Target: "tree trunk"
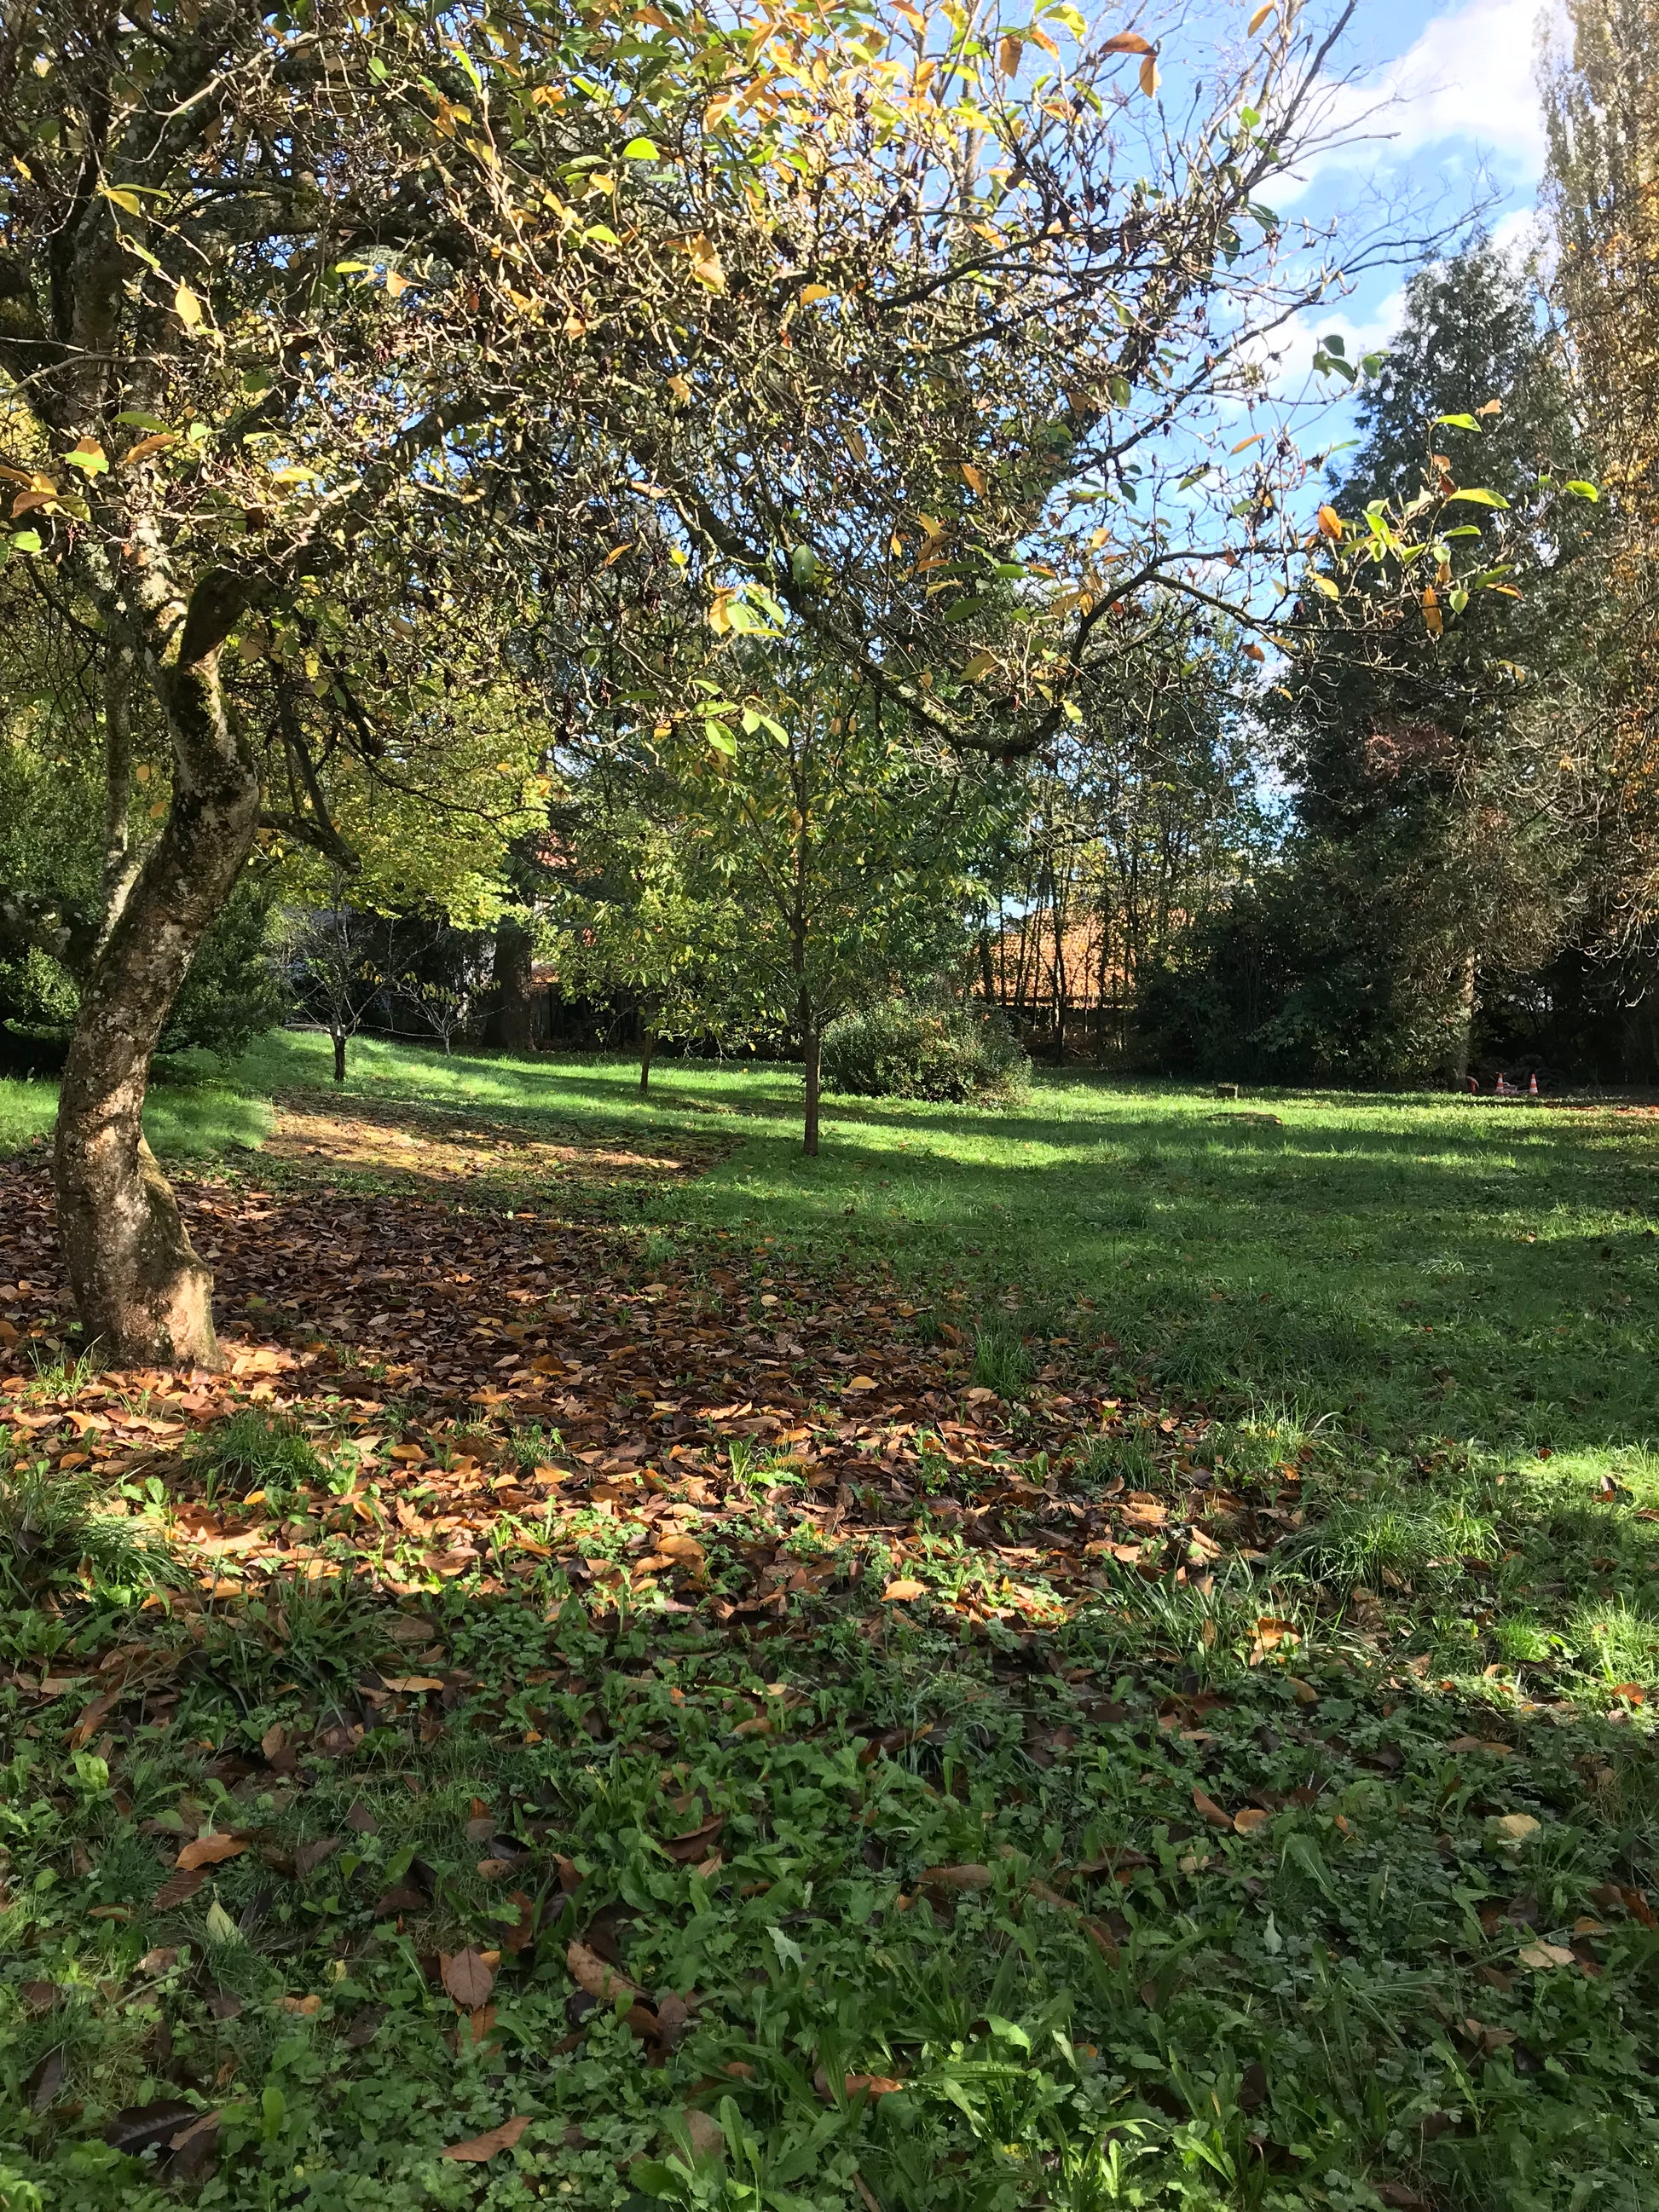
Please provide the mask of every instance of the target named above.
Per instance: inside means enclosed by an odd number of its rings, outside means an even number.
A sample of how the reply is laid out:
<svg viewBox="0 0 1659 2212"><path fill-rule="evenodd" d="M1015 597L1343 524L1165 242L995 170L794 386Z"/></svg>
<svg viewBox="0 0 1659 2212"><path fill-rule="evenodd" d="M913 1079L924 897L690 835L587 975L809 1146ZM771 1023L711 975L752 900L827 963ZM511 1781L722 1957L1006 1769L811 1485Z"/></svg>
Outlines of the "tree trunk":
<svg viewBox="0 0 1659 2212"><path fill-rule="evenodd" d="M1459 969L1450 1021L1446 1073L1450 1085L1461 1089L1468 1079L1472 1048L1473 1021L1476 1001L1477 963L1474 951L1467 953Z"/></svg>
<svg viewBox="0 0 1659 2212"><path fill-rule="evenodd" d="M337 1085L343 1085L346 1077L347 1038L343 1030L337 1028L330 1031L333 1048L333 1079Z"/></svg>
<svg viewBox="0 0 1659 2212"><path fill-rule="evenodd" d="M102 905L97 944L106 943L118 918L137 875L141 855L129 828L133 780L131 732L131 696L136 657L130 643L112 641L108 647L104 690L106 805L103 839Z"/></svg>
<svg viewBox="0 0 1659 2212"><path fill-rule="evenodd" d="M497 927L493 973L499 994L501 1043L507 1051L528 1054L534 1048L533 996L533 943L530 932L516 921L504 919Z"/></svg>
<svg viewBox="0 0 1659 2212"><path fill-rule="evenodd" d="M817 1158L819 1149L820 1067L820 1039L816 1020L809 1017L803 1025L805 1081L804 1155L810 1158Z"/></svg>
<svg viewBox="0 0 1659 2212"><path fill-rule="evenodd" d="M190 607L158 599L155 630L165 641L152 673L173 735L176 771L170 812L86 979L61 1089L55 1160L58 1220L68 1269L88 1343L108 1364L220 1365L211 1312L212 1273L192 1249L173 1194L143 1137L141 1119L150 1060L164 1024L203 937L228 897L253 842L261 800L257 764L227 723L218 678L218 652L242 604L216 575L199 586Z"/></svg>
<svg viewBox="0 0 1659 2212"><path fill-rule="evenodd" d="M648 1022L644 1028L641 1053L641 1060L639 1087L641 1094L647 1092L656 1038L654 1028Z"/></svg>

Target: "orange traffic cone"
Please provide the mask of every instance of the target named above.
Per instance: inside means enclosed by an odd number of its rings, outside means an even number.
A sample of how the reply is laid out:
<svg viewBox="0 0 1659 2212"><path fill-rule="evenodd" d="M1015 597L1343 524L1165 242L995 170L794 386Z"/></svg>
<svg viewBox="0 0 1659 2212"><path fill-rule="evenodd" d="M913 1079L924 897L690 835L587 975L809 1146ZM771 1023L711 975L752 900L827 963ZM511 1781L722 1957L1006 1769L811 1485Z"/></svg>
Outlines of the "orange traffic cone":
<svg viewBox="0 0 1659 2212"><path fill-rule="evenodd" d="M1539 1095L1539 1089L1535 1070L1529 1075L1528 1093L1531 1097L1536 1099Z"/></svg>

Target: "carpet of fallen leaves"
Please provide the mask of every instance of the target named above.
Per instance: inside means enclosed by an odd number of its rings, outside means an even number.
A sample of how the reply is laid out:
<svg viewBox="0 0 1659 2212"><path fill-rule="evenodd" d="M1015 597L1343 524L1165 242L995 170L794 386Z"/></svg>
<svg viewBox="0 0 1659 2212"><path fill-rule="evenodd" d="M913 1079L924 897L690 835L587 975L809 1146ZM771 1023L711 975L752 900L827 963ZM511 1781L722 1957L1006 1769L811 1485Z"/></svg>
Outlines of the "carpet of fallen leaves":
<svg viewBox="0 0 1659 2212"><path fill-rule="evenodd" d="M493 1595L550 1559L593 1605L706 1609L718 1620L782 1613L789 1599L864 1573L877 1546L893 1602L932 1595L977 1618L1054 1620L1120 1561L1154 1577L1201 1578L1224 1553L1253 1558L1296 1513L1295 1471L1249 1501L1225 1493L1201 1463L1205 1418L1140 1404L1113 1359L1118 1347L1079 1310L1077 1336L1047 1339L1014 1403L972 1379L976 1316L961 1287L921 1311L878 1267L857 1279L823 1279L791 1255L717 1237L678 1245L653 1267L639 1232L556 1208L465 1208L433 1185L469 1176L468 1150L520 1139L426 1131L410 1184L344 1194L306 1163L307 1146L356 1145L380 1170L405 1127L354 1107L350 1117L284 1115L276 1154L299 1170L181 1179L179 1194L194 1243L215 1268L224 1372L89 1371L75 1364L47 1171L38 1155L0 1170L0 1422L27 1434L28 1460L110 1486L161 1477L177 1547L204 1589L227 1598L272 1575L357 1576L404 1595L465 1574ZM329 1483L280 1500L209 1480L200 1448L216 1423L251 1405L294 1422L331 1462ZM1096 1483L1081 1503L1065 1481L1103 1438L1128 1431L1151 1443L1160 1473L1157 1491ZM597 1143L581 1155L588 1175L680 1176L698 1161L678 1140L652 1158ZM710 1547L738 1547L712 1572Z"/></svg>

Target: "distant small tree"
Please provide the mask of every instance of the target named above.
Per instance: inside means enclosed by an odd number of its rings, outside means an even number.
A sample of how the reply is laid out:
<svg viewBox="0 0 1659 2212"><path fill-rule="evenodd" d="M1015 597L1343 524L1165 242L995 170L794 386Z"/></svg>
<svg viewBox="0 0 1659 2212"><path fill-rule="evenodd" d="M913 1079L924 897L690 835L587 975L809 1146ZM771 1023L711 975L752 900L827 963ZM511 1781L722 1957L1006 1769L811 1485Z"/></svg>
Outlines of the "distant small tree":
<svg viewBox="0 0 1659 2212"><path fill-rule="evenodd" d="M416 968L402 975L393 988L396 1000L441 1042L447 1057L453 1054L454 1042L476 1025L495 978L477 940L465 932L440 930L422 952Z"/></svg>
<svg viewBox="0 0 1659 2212"><path fill-rule="evenodd" d="M723 721L713 701L704 709L713 748L683 780L683 863L688 892L707 909L740 917L731 931L724 994L758 1018L793 1029L805 1062L804 1152L819 1151L820 1044L827 1024L848 1010L960 966L969 943L969 915L978 907L970 867L1010 790L1006 778L983 763L965 762L889 715L870 690L840 691L817 668L802 668L769 714L750 707Z"/></svg>
<svg viewBox="0 0 1659 2212"><path fill-rule="evenodd" d="M616 809L592 806L559 902L556 945L561 984L576 994L601 1000L622 995L638 1004L642 1025L640 1090L647 1091L656 1047L663 1040L716 1036L743 1012L731 996L743 916L738 900L704 885L701 898L688 883L683 823L653 816L638 803ZM654 797L659 814L672 807L672 793L659 780Z"/></svg>
<svg viewBox="0 0 1659 2212"><path fill-rule="evenodd" d="M385 996L392 980L383 952L377 957L373 940L377 934L389 941L389 927L377 917L358 915L345 902L343 886L337 882L335 900L327 907L291 915L283 951L294 990L301 1003L320 1019L332 1043L334 1082L343 1085L347 1071L347 1045Z"/></svg>

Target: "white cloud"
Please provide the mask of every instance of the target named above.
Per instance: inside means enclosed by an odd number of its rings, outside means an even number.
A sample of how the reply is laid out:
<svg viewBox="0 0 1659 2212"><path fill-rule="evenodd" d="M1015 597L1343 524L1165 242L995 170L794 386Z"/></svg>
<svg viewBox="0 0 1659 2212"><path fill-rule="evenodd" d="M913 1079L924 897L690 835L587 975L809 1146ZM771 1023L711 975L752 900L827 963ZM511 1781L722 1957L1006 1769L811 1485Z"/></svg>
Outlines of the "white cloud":
<svg viewBox="0 0 1659 2212"><path fill-rule="evenodd" d="M1554 12L1556 0L1467 0L1431 19L1405 54L1332 93L1328 124L1338 137L1358 133L1353 143L1313 159L1297 179L1304 190L1316 174L1340 167L1398 165L1455 143L1492 163L1511 184L1531 183L1540 173L1547 142L1535 75L1540 22Z"/></svg>

